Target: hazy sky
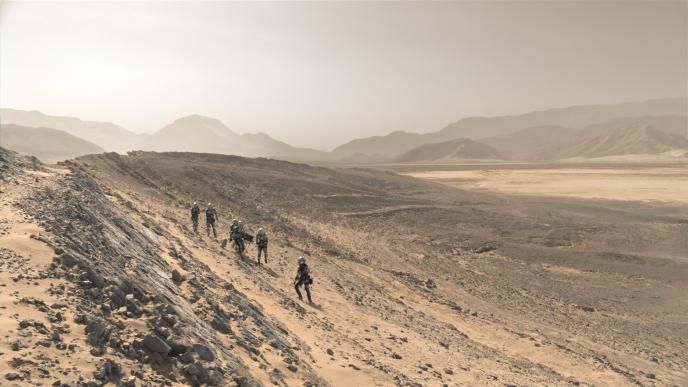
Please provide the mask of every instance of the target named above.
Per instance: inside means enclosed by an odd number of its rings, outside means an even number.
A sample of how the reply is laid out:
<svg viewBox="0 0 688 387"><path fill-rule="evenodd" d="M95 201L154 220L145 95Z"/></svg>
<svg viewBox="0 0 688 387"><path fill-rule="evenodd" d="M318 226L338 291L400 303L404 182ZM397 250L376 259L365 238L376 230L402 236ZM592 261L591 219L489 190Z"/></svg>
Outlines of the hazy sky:
<svg viewBox="0 0 688 387"><path fill-rule="evenodd" d="M412 2L232 3L228 2L0 3L0 106L38 110L45 113L114 122L134 131L154 131L181 116L196 113L218 118L239 133L261 131L296 145L329 149L352 138L399 130L432 132L459 118L476 115L499 115L577 104L607 103L686 95L688 59L686 2L592 2L530 2Z"/></svg>

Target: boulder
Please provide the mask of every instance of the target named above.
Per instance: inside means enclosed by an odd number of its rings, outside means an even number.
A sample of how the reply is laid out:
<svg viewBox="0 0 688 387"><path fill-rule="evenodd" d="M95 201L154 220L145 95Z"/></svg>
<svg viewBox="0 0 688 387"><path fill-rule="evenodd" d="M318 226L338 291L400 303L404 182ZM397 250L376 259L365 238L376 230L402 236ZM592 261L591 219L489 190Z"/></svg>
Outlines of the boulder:
<svg viewBox="0 0 688 387"><path fill-rule="evenodd" d="M60 262L61 262L64 267L70 268L78 264L79 261L73 256L67 253L59 255Z"/></svg>
<svg viewBox="0 0 688 387"><path fill-rule="evenodd" d="M122 368L118 363L111 359L106 359L99 365L94 373L94 377L98 380L106 382L119 378L123 375Z"/></svg>
<svg viewBox="0 0 688 387"><path fill-rule="evenodd" d="M145 348L152 352L157 353L164 354L166 355L170 353L171 349L170 345L164 340L158 336L154 334L150 334L145 336L143 340L143 344Z"/></svg>
<svg viewBox="0 0 688 387"><path fill-rule="evenodd" d="M97 346L101 345L106 342L109 336L111 329L108 323L104 319L97 317L89 321L85 328L85 332L87 335L87 342L93 346Z"/></svg>
<svg viewBox="0 0 688 387"><path fill-rule="evenodd" d="M193 351L198 354L200 358L206 361L212 361L215 359L215 355L213 351L208 347L202 344L194 344L192 348Z"/></svg>
<svg viewBox="0 0 688 387"><path fill-rule="evenodd" d="M209 371L208 372L208 385L213 386L219 386L224 385L224 376L220 371L213 369Z"/></svg>
<svg viewBox="0 0 688 387"><path fill-rule="evenodd" d="M180 283L184 281L185 280L184 276L177 270L175 268L172 272L172 278L173 282L178 283Z"/></svg>

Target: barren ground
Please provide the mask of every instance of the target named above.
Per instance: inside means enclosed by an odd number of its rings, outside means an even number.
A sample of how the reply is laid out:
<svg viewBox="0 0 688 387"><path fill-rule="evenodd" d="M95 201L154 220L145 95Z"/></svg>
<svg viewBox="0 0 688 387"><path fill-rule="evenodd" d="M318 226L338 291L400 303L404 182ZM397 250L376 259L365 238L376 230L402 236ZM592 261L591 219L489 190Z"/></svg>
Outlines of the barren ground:
<svg viewBox="0 0 688 387"><path fill-rule="evenodd" d="M358 169L335 170L269 160L210 155L137 153L127 156L111 154L85 157L58 168L46 168L11 158L3 162L0 204L0 321L6 329L0 340L0 371L5 385L91 385L127 383L131 385L218 385L449 386L686 385L688 378L688 239L688 210L685 204L506 195L447 186L386 172ZM231 217L242 217L252 231L265 226L271 238L269 264L256 265L253 245L244 259L220 245L217 239L192 234L188 211L192 200L213 201L219 211L219 233L225 237ZM298 301L291 285L299 254L307 257L315 278L313 305Z"/></svg>
<svg viewBox="0 0 688 387"><path fill-rule="evenodd" d="M688 167L642 167L626 168L612 167L585 168L569 167L571 168L513 169L504 169L490 168L479 170L435 170L402 172L408 175L465 189L481 190L521 195L568 197L647 201L688 202Z"/></svg>

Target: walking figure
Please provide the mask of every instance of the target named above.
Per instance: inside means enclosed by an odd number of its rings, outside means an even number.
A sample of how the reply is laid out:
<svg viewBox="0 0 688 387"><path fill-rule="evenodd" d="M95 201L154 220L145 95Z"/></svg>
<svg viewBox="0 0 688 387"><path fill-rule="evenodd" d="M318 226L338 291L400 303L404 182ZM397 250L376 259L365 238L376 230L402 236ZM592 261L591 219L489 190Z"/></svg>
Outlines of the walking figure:
<svg viewBox="0 0 688 387"><path fill-rule="evenodd" d="M305 289L309 303L312 303L310 288L310 286L313 282L312 278L310 275L310 271L306 262L305 258L301 256L298 261L299 266L298 267L296 277L294 281L294 287L298 296L300 300L304 300L300 291L300 287L303 285Z"/></svg>
<svg viewBox="0 0 688 387"><path fill-rule="evenodd" d="M209 237L210 235L210 230L212 227L213 235L216 239L217 235L215 227L215 222L217 218L217 213L215 209L213 208L211 203L209 202L205 212L206 216L207 234Z"/></svg>
<svg viewBox="0 0 688 387"><path fill-rule="evenodd" d="M267 263L268 255L267 246L268 248L268 237L266 233L263 228L259 228L259 229L255 237L256 244L258 252L257 260L260 265L261 258L261 254L263 255L266 263Z"/></svg>
<svg viewBox="0 0 688 387"><path fill-rule="evenodd" d="M193 230L196 235L198 232L198 224L199 220L200 208L197 203L198 202L194 202L192 207L191 210L191 218L193 225Z"/></svg>

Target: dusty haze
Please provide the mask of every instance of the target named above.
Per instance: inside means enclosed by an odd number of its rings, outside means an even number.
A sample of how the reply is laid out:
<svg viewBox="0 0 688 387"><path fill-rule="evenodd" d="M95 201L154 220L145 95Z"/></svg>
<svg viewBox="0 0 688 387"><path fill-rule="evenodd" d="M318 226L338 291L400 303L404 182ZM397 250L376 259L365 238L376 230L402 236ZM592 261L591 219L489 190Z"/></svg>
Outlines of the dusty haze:
<svg viewBox="0 0 688 387"><path fill-rule="evenodd" d="M239 133L261 131L293 145L329 149L354 138L402 130L418 132L435 131L464 116L513 114L561 106L609 103L686 95L686 3L685 2L545 2L363 3L29 3L3 2L0 6L0 106L113 122L136 132L152 132L185 115L199 114L217 118Z"/></svg>

